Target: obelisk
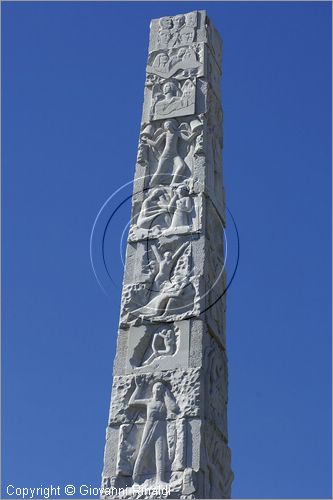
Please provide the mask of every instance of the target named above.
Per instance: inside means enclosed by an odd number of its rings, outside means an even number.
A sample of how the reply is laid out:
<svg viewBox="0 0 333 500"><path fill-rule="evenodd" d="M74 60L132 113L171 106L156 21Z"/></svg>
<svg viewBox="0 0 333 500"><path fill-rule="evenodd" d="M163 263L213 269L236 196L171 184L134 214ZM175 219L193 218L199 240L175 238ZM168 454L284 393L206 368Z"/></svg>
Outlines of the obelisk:
<svg viewBox="0 0 333 500"><path fill-rule="evenodd" d="M104 461L103 484L105 498L229 498L233 476L230 464L227 424L227 364L226 347L224 246L225 205L222 177L222 114L220 89L222 46L221 39L203 10L155 19L151 23L142 119L132 201L132 217L128 238L116 356Z"/></svg>

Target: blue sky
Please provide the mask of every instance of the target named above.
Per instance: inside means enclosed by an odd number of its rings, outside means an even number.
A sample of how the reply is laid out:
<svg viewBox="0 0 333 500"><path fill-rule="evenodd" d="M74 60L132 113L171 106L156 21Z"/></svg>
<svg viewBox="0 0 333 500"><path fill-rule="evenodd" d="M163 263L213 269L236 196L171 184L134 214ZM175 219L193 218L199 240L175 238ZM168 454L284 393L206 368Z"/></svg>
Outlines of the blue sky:
<svg viewBox="0 0 333 500"><path fill-rule="evenodd" d="M120 287L110 288L108 296L100 289L91 269L89 254L90 232L99 209L113 191L133 178L140 121L150 18L205 8L224 39L222 95L224 111L224 178L228 206L235 217L240 235L241 258L237 274L228 293L227 326L229 366L229 431L234 474L233 496L240 498L329 498L331 494L331 361L330 285L331 223L330 217L331 149L331 3L315 2L276 3L256 2L162 2L158 3L2 2L2 22L3 310L2 358L2 495L8 484L30 487L67 484L99 486L107 421L119 311ZM119 284L123 275L118 240L129 216L130 203L125 203L113 221L113 239L108 240L108 253L114 279Z"/></svg>

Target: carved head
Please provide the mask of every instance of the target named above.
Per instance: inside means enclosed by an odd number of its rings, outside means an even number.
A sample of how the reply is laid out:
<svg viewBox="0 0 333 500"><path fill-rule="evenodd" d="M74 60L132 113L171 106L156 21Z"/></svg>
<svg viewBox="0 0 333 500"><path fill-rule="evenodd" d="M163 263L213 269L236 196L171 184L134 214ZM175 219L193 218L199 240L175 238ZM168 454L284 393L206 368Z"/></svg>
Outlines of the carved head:
<svg viewBox="0 0 333 500"><path fill-rule="evenodd" d="M168 340L172 339L173 337L173 332L171 329L166 331L166 336Z"/></svg>
<svg viewBox="0 0 333 500"><path fill-rule="evenodd" d="M186 51L187 50L183 47L179 49L177 55L179 58L183 58L184 54L185 56Z"/></svg>
<svg viewBox="0 0 333 500"><path fill-rule="evenodd" d="M151 200L151 201L158 200L163 193L163 189L162 188L158 188L156 189L152 192L150 196Z"/></svg>
<svg viewBox="0 0 333 500"><path fill-rule="evenodd" d="M159 62L160 60L160 64L165 64L167 63L169 58L167 54L166 53L162 53L158 56L160 57Z"/></svg>
<svg viewBox="0 0 333 500"><path fill-rule="evenodd" d="M172 27L172 21L171 17L164 17L159 20L160 27L163 29L171 29Z"/></svg>
<svg viewBox="0 0 333 500"><path fill-rule="evenodd" d="M177 194L180 196L187 196L188 194L188 189L185 184L178 186L176 190Z"/></svg>
<svg viewBox="0 0 333 500"><path fill-rule="evenodd" d="M193 42L195 33L193 28L188 27L183 29L180 36L180 42L183 43L189 44Z"/></svg>
<svg viewBox="0 0 333 500"><path fill-rule="evenodd" d="M172 258L172 253L168 251L164 253L164 255L166 262L171 262Z"/></svg>
<svg viewBox="0 0 333 500"><path fill-rule="evenodd" d="M189 79L187 80L186 80L183 86L183 92L186 91L192 91L192 90L194 86L191 80Z"/></svg>
<svg viewBox="0 0 333 500"><path fill-rule="evenodd" d="M161 382L156 382L153 386L152 392L154 399L155 399L159 400L163 398L165 393L165 387L163 383Z"/></svg>
<svg viewBox="0 0 333 500"><path fill-rule="evenodd" d="M163 85L163 92L165 96L169 95L169 94L173 96L177 95L178 91L178 89L177 85L173 82L168 82Z"/></svg>
<svg viewBox="0 0 333 500"><path fill-rule="evenodd" d="M162 29L164 30L160 30L158 34L158 40L161 45L167 46L171 38L171 34L169 30L168 30Z"/></svg>
<svg viewBox="0 0 333 500"><path fill-rule="evenodd" d="M166 120L164 124L164 129L167 130L172 131L176 131L178 127L177 122L176 122L173 120Z"/></svg>
<svg viewBox="0 0 333 500"><path fill-rule="evenodd" d="M174 28L178 30L179 29L184 25L185 21L185 16L183 15L178 15L173 18L173 24Z"/></svg>

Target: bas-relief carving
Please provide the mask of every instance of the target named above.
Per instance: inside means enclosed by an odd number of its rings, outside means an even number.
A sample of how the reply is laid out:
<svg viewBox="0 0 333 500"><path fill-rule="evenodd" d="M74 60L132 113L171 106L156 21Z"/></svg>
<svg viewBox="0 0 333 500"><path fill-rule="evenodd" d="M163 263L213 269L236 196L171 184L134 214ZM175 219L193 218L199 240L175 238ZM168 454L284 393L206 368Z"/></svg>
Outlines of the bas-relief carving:
<svg viewBox="0 0 333 500"><path fill-rule="evenodd" d="M168 80L154 83L152 87L150 116L152 120L162 120L174 117L193 115L195 112L195 102L196 90L195 79L188 78L183 82L179 82L176 80Z"/></svg>
<svg viewBox="0 0 333 500"><path fill-rule="evenodd" d="M194 494L197 488L196 489L195 480L195 473L192 468L189 467L184 470L183 480L182 493L183 494L179 497L184 500L187 499L191 499L195 498Z"/></svg>
<svg viewBox="0 0 333 500"><path fill-rule="evenodd" d="M188 446L192 444L187 442L187 429L186 418L198 415L199 407L200 373L198 369L170 371L163 372L163 382L159 377L162 373L153 373L149 375L115 377L110 418L110 423L112 427L118 426L119 430L116 477L127 476L126 486L130 486L134 483L139 484L150 485L168 482L171 486L173 492L188 494L191 487L191 477L190 471L186 470Z"/></svg>
<svg viewBox="0 0 333 500"><path fill-rule="evenodd" d="M168 387L162 382L155 382L152 388L152 394L150 398L146 398L142 397L142 379L138 377L135 380L136 387L130 398L128 403L129 407L143 407L146 412L146 420L144 425L143 432L136 459L134 465L132 476L134 482L140 484L146 477L147 473L155 472L156 483L165 482L167 478L166 475L170 468L174 458L176 437L168 438L167 432L167 419L174 419L179 411L179 409Z"/></svg>
<svg viewBox="0 0 333 500"><path fill-rule="evenodd" d="M179 343L179 328L170 325L158 327L153 327L145 325L137 328L133 327L128 333L133 337L134 348L130 349L132 355L131 356L129 361L132 368L138 368L150 365L159 358L174 356L177 351Z"/></svg>
<svg viewBox="0 0 333 500"><path fill-rule="evenodd" d="M172 78L180 79L203 76L205 72L205 64L204 53L205 49L204 44L194 44L187 47L182 47L175 49L157 51L149 55L148 64L146 70L148 74L156 75L164 79Z"/></svg>
<svg viewBox="0 0 333 500"><path fill-rule="evenodd" d="M186 14L173 17L169 16L163 18L152 20L151 27L149 52L155 51L159 49L170 49L176 47L192 45L196 42L203 42L207 43L212 52L215 60L219 67L221 67L222 50L222 42L220 36L207 18L204 11L195 11Z"/></svg>
<svg viewBox="0 0 333 500"><path fill-rule="evenodd" d="M208 201L206 208L205 230L206 238L206 251L210 257L206 263L205 270L206 288L208 292L206 304L207 309L205 314L205 318L214 335L220 339L221 343L225 346L225 334L226 327L225 322L226 300L225 290L227 285L224 264L225 253L224 252L224 221L215 208L210 200Z"/></svg>
<svg viewBox="0 0 333 500"><path fill-rule="evenodd" d="M164 17L157 20L153 20L151 24L151 29L150 50L163 49L192 44L196 38L196 32L198 23L197 21L199 13L195 11L184 15L180 14L173 17L169 16Z"/></svg>
<svg viewBox="0 0 333 500"><path fill-rule="evenodd" d="M205 245L206 254L210 256L205 265L206 287L210 294L215 297L213 301L210 297L206 306L212 306L217 298L222 296L225 290L225 269L224 271L225 259L224 242L225 238L224 231L224 227L225 223L223 218L218 212L210 199L206 198L205 213L205 224L204 231L206 236Z"/></svg>
<svg viewBox="0 0 333 500"><path fill-rule="evenodd" d="M179 322L162 324L157 326L153 325L142 325L138 327L130 327L128 331L128 350L126 368L126 373L145 371L145 372L171 369L184 368L188 368L189 346L189 334L190 326L188 321L183 321Z"/></svg>
<svg viewBox="0 0 333 500"><path fill-rule="evenodd" d="M192 173L191 166L193 159L196 154L200 154L200 146L195 141L202 133L202 121L198 118L194 118L186 122L179 123L175 118L165 121L161 125L145 125L141 133L140 140L141 151L139 158L143 165L149 167L147 174L150 187L155 187L159 185L177 186L190 178Z"/></svg>
<svg viewBox="0 0 333 500"><path fill-rule="evenodd" d="M206 248L207 253L210 257L206 264L206 283L207 289L213 291L216 296L222 296L223 292L225 291L224 286L224 279L223 275L224 271L224 251L223 244L218 245L219 238L220 236L219 232L223 230L221 227L215 226L214 233L211 233L212 237L216 236L216 247L214 241L208 240L207 239ZM213 301L208 303L209 306L213 304Z"/></svg>
<svg viewBox="0 0 333 500"><path fill-rule="evenodd" d="M138 376L143 382L141 386L144 398L148 398L151 393L152 386L163 377L163 382L167 384L179 408L178 418L198 417L200 410L200 368L191 368L184 370L166 370L162 372L153 372L143 373ZM113 381L112 398L110 413L110 424L125 424L133 422L133 419L141 423L145 423L145 414L141 411L135 411L128 405L130 397L135 388L135 379L138 375L132 374L115 376Z"/></svg>
<svg viewBox="0 0 333 500"><path fill-rule="evenodd" d="M171 329L163 329L163 330L154 334L151 344L151 354L142 362L141 366L149 365L155 360L162 357L167 356L171 356L175 354L176 350L176 337L174 331Z"/></svg>
<svg viewBox="0 0 333 500"><path fill-rule="evenodd" d="M133 483L148 486L167 484L172 488L172 498L194 499L202 489L197 490L198 473L205 477L205 498L229 495L232 476L230 469L230 453L226 445L226 403L227 385L226 360L208 332L204 344L202 377L198 368L189 369L190 323L185 319L200 313L199 277L193 272L192 249L196 260L201 247L193 246L188 235L194 240L202 236L192 234L208 227L210 223L202 220L203 198L193 187L195 178L207 186L206 162L214 161L215 182L221 182L217 167L220 161L221 138L219 131L221 116L219 100L211 89L212 84L218 96L220 71L208 50L202 42L207 42L206 14L201 11L152 21L145 96L144 121L140 137L137 162L145 171L145 180L142 184L142 190L133 201L133 221L128 240L136 243L137 264L133 266L133 282L123 287L121 322L128 334L123 357L126 375L114 376L109 428L117 432L118 440L115 446L117 453L116 477L105 479L118 486L130 488L125 498L136 498ZM207 268L207 283L213 282L224 249L219 244L215 223L209 229L211 238L206 247L211 263ZM225 302L220 301L205 314L205 319L219 336L224 319ZM204 426L204 448L193 449L194 443L200 436L202 422ZM209 300L214 300L216 290L211 290ZM216 35L209 26L211 36L217 44ZM200 399L206 403L201 416ZM205 109L205 115L194 116L201 110ZM202 450L206 461L201 465ZM204 420L212 421L214 425L207 425Z"/></svg>
<svg viewBox="0 0 333 500"><path fill-rule="evenodd" d="M154 322L173 321L185 318L198 313L200 308L199 297L199 277L193 275L191 251L191 242L187 241L179 246L177 238L167 242L167 246L159 244L159 249L155 244L151 243L148 255L148 271L143 283L124 285L123 290L121 325L137 325L143 322Z"/></svg>
<svg viewBox="0 0 333 500"><path fill-rule="evenodd" d="M212 338L208 333L205 337L206 345L204 352L204 360L203 364L205 372L204 381L205 415L207 419L215 423L227 440L227 390L228 386L227 363L226 355L224 351Z"/></svg>
<svg viewBox="0 0 333 500"><path fill-rule="evenodd" d="M206 456L205 473L205 498L209 498L213 499L218 498L230 498L231 494L231 485L233 478L233 474L231 470L231 452L223 438L223 436L210 424L206 424L203 429L204 447Z"/></svg>
<svg viewBox="0 0 333 500"><path fill-rule="evenodd" d="M183 183L175 187L167 186L162 186L149 189L143 202L134 203L134 218L135 222L131 225L128 237L128 241L135 241L148 238L154 238L162 236L193 233L198 232L201 228L202 204L202 195L195 196L191 183L186 180Z"/></svg>

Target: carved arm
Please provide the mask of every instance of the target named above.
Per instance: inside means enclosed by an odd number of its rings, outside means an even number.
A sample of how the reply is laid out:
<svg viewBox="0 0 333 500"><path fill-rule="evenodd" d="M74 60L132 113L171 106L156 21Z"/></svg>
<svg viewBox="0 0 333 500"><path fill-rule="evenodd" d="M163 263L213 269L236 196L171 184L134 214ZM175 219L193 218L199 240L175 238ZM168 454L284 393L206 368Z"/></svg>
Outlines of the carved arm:
<svg viewBox="0 0 333 500"><path fill-rule="evenodd" d="M199 129L189 135L189 136L184 134L182 131L180 134L182 139L186 142L190 142L197 136L201 133L201 130Z"/></svg>
<svg viewBox="0 0 333 500"><path fill-rule="evenodd" d="M153 337L152 344L152 348L155 354L158 350L155 345L157 340L159 336L163 336L162 334L156 333L155 333Z"/></svg>
<svg viewBox="0 0 333 500"><path fill-rule="evenodd" d="M185 242L176 252L173 257L173 262L175 262L175 261L179 256L184 249L188 244L188 242Z"/></svg>
<svg viewBox="0 0 333 500"><path fill-rule="evenodd" d="M149 404L149 400L147 399L140 399L136 397L139 391L140 387L140 383L136 380L136 387L133 392L128 402L129 406L146 406Z"/></svg>
<svg viewBox="0 0 333 500"><path fill-rule="evenodd" d="M153 147L158 147L160 143L164 140L165 134L166 133L162 133L155 141L148 138L145 138L145 142L149 145Z"/></svg>
<svg viewBox="0 0 333 500"><path fill-rule="evenodd" d="M157 251L156 247L153 245L151 245L151 247L156 259L160 264L161 260L160 256Z"/></svg>

